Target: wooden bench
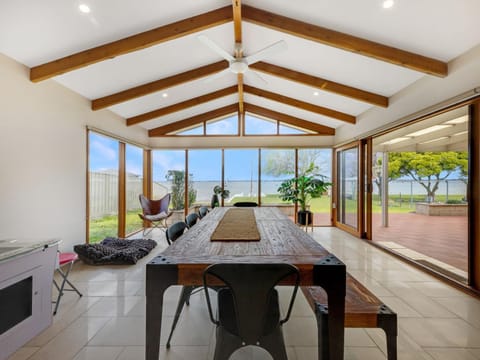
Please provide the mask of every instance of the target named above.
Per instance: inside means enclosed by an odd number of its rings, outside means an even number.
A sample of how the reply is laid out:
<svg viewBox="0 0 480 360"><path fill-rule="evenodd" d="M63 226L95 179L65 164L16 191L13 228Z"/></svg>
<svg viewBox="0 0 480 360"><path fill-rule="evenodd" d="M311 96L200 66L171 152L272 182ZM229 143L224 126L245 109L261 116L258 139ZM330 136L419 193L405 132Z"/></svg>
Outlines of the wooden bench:
<svg viewBox="0 0 480 360"><path fill-rule="evenodd" d="M346 282L345 315L345 328L380 328L385 331L387 344L387 356L388 360L397 360L397 315L357 280L347 273ZM328 359L328 305L326 292L320 287L301 287L306 298L316 315L318 326L318 346L319 360Z"/></svg>

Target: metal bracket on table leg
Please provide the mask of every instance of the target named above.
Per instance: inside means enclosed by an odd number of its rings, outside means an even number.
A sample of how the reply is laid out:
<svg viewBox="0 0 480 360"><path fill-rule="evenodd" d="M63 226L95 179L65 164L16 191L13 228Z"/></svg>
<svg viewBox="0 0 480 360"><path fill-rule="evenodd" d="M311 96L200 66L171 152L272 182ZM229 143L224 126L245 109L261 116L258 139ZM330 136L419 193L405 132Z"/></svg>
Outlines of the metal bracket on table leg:
<svg viewBox="0 0 480 360"><path fill-rule="evenodd" d="M313 274L313 283L320 286L326 291L328 299L328 348L324 346L321 350L323 354L328 350L328 359L337 360L343 359L344 347L344 331L345 319L344 315L346 288L346 265L333 254L328 254L314 265Z"/></svg>
<svg viewBox="0 0 480 360"><path fill-rule="evenodd" d="M387 360L396 360L397 358L397 314L390 309L386 304L382 304L378 310L377 319L377 323L378 327L382 328L386 334L387 350Z"/></svg>

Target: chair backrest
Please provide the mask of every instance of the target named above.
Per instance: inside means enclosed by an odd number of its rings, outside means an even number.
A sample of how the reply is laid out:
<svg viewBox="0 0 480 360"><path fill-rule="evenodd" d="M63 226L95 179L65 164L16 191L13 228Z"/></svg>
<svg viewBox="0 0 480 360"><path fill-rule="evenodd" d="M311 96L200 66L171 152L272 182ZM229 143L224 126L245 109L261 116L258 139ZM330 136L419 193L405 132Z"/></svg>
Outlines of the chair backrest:
<svg viewBox="0 0 480 360"><path fill-rule="evenodd" d="M259 205L255 202L241 201L243 202L237 202L233 204L236 207L256 207Z"/></svg>
<svg viewBox="0 0 480 360"><path fill-rule="evenodd" d="M201 219L206 216L209 211L207 207L203 206L199 208L199 215L200 219Z"/></svg>
<svg viewBox="0 0 480 360"><path fill-rule="evenodd" d="M169 245L182 235L187 227L187 224L184 222L177 222L168 227L168 228L165 233L166 234L166 238Z"/></svg>
<svg viewBox="0 0 480 360"><path fill-rule="evenodd" d="M187 215L185 219L185 223L187 224L188 228L190 228L194 226L197 222L199 219L199 215L196 213L191 213Z"/></svg>
<svg viewBox="0 0 480 360"><path fill-rule="evenodd" d="M208 278L212 276L221 280L232 292L238 331L240 338L248 345L257 343L264 333L267 319L266 316L268 307L271 303L272 296L276 296L276 290L273 288L283 279L292 275L295 279L295 283L286 317L282 320L279 319L279 324L286 322L290 316L291 311L298 288L300 278L299 271L295 266L283 263L277 264L272 264L223 263L210 265L204 272L203 279L208 307L211 320L217 325L220 323L214 317L209 295L207 289L210 285Z"/></svg>
<svg viewBox="0 0 480 360"><path fill-rule="evenodd" d="M156 215L162 212L168 213L168 209L169 207L171 194L167 193L165 196L158 200L152 200L147 198L142 194L139 195L139 198L142 209L144 215Z"/></svg>

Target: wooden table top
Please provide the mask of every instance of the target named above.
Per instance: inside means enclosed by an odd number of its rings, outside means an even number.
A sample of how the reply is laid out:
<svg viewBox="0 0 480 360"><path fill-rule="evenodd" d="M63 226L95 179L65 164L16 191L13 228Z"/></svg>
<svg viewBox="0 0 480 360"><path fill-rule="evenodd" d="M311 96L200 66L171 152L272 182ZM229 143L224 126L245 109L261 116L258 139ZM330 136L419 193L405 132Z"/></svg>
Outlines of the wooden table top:
<svg viewBox="0 0 480 360"><path fill-rule="evenodd" d="M178 239L161 254L164 256L175 260L179 263L204 263L206 259L210 259L207 263L222 259L227 262L230 257L238 262L255 262L255 258L264 263L269 258L275 258L277 262L283 257L287 259L297 258L296 263L311 263L312 258L318 259L330 254L323 247L312 239L309 235L296 225L285 215L275 208L271 207L258 207L254 209L257 226L261 239L257 242L237 242L233 241L225 242L211 241L210 238L218 223L223 217L226 211L235 211L235 208L216 208Z"/></svg>
<svg viewBox="0 0 480 360"><path fill-rule="evenodd" d="M314 265L330 255L328 251L315 241L309 235L296 225L285 215L275 208L271 207L258 207L254 208L257 227L261 237L260 241L251 242L235 241L222 242L209 240L211 235L226 211L235 211L235 208L216 208L179 238L156 258L152 260L151 265L160 264L176 264L178 271L178 283L183 284L201 284L201 275L206 266L214 263L223 262L248 263L278 263L283 262L293 264L300 269L303 285L313 284L312 274Z"/></svg>

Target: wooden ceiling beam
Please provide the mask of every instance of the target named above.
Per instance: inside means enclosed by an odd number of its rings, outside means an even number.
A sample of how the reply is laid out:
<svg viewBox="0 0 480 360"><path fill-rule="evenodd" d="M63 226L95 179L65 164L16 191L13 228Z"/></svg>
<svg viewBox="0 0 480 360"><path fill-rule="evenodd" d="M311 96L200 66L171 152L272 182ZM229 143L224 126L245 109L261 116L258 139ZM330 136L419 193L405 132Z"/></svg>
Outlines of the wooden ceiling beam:
<svg viewBox="0 0 480 360"><path fill-rule="evenodd" d="M277 120L284 123L297 127L315 132L321 135L335 135L335 130L336 129L329 127L305 120L291 116L278 112L258 106L247 103L244 104L245 111L274 120Z"/></svg>
<svg viewBox="0 0 480 360"><path fill-rule="evenodd" d="M448 64L438 60L403 50L368 40L315 25L307 23L259 9L244 5L242 9L243 19L250 22L292 35L358 54L370 57L421 72L441 77L447 76L448 72Z"/></svg>
<svg viewBox="0 0 480 360"><path fill-rule="evenodd" d="M388 97L369 92L321 78L264 62L258 62L250 65L250 68L268 74L316 88L316 89L330 92L381 107L388 107Z"/></svg>
<svg viewBox="0 0 480 360"><path fill-rule="evenodd" d="M195 106L226 96L234 94L237 92L237 86L235 85L233 86L216 91L197 97L178 103L165 107L145 113L132 117L126 119L127 126L131 126L137 124L156 118L163 116L189 108Z"/></svg>
<svg viewBox="0 0 480 360"><path fill-rule="evenodd" d="M241 13L242 7L241 0L232 0L233 16L234 26L234 30L235 42L237 43L241 43L242 41L242 27L241 23L242 19L242 15Z"/></svg>
<svg viewBox="0 0 480 360"><path fill-rule="evenodd" d="M201 67L145 84L97 99L91 101L91 106L92 110L98 110L146 95L198 79L221 71L228 67L228 62L224 60Z"/></svg>
<svg viewBox="0 0 480 360"><path fill-rule="evenodd" d="M58 59L34 67L30 69L30 81L37 82L99 62L132 52L146 48L213 27L232 21L232 13L230 5L209 12L188 18L109 43L92 48Z"/></svg>
<svg viewBox="0 0 480 360"><path fill-rule="evenodd" d="M241 11L242 7L241 0L232 0L233 17L234 27L235 49L235 58L243 58L242 37L242 18ZM239 114L244 114L244 94L243 87L244 81L243 74L237 74L238 92L238 106Z"/></svg>
<svg viewBox="0 0 480 360"><path fill-rule="evenodd" d="M356 124L356 117L345 113L320 106L309 103L303 101L278 94L257 88L247 85L243 86L245 92L254 95L278 102L298 108L304 110L312 112L329 117L346 122L352 124Z"/></svg>
<svg viewBox="0 0 480 360"><path fill-rule="evenodd" d="M238 109L238 104L233 104L220 108L216 109L212 111L201 114L185 119L152 129L148 131L149 137L157 137L166 135L173 132L199 124L203 123L206 121L219 118L220 117L232 114L237 113Z"/></svg>

